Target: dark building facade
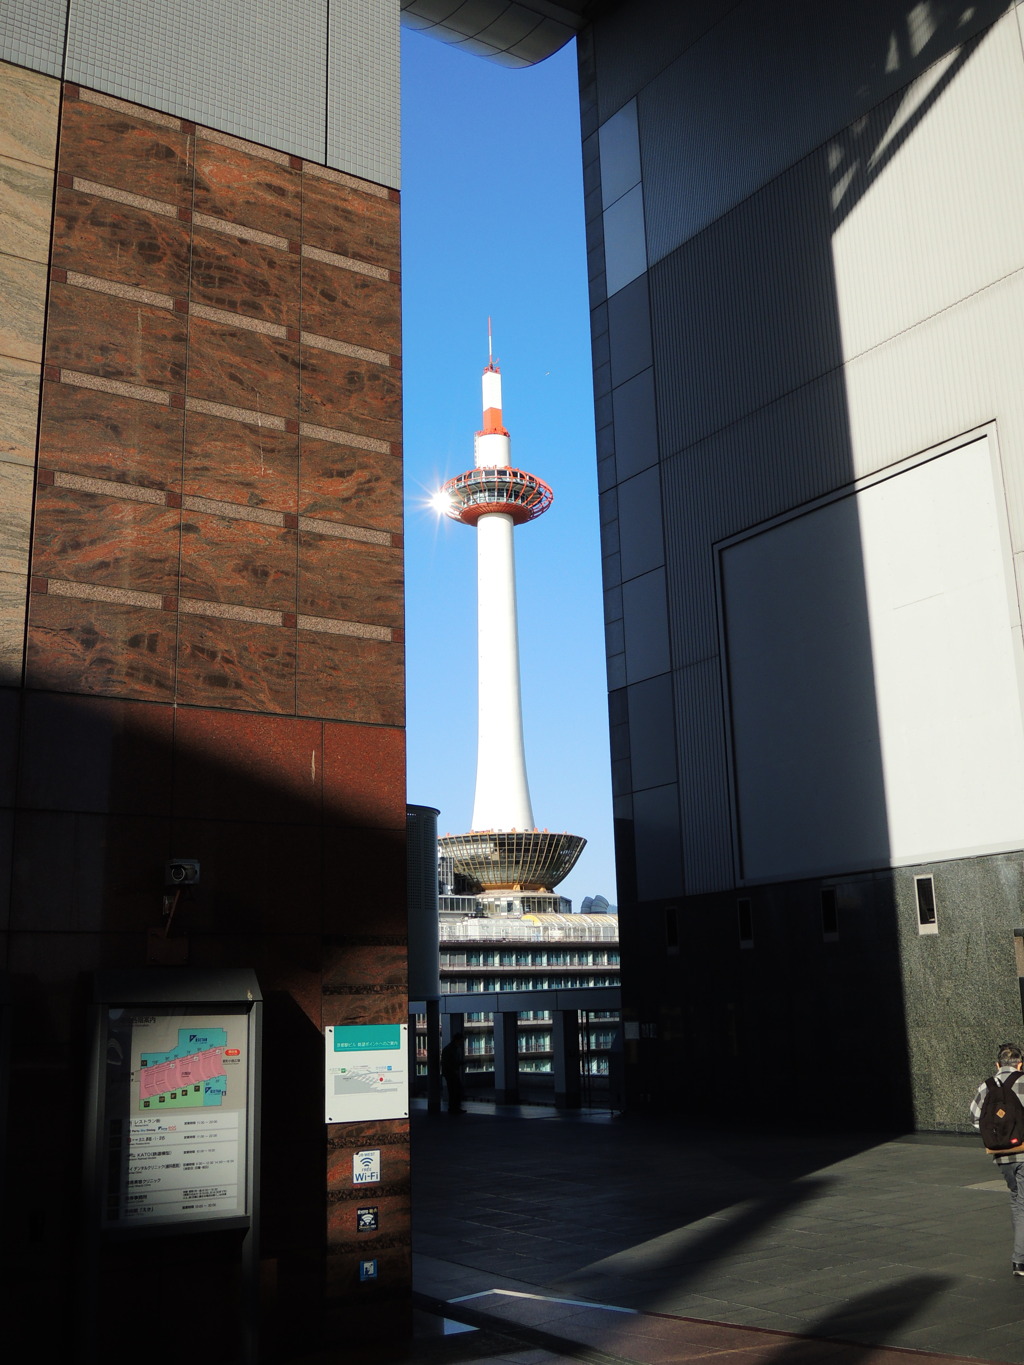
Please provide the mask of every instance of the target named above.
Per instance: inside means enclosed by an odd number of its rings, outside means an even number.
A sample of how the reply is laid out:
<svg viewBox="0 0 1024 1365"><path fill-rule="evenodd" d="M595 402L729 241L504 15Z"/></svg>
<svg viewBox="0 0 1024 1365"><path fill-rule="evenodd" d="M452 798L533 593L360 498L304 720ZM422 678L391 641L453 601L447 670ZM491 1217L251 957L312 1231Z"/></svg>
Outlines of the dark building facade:
<svg viewBox="0 0 1024 1365"><path fill-rule="evenodd" d="M44 1337L82 1359L119 1353L142 1332L159 1359L178 1357L176 1334L154 1334L146 1303L187 1299L203 1275L220 1285L209 1358L242 1359L245 1303L257 1276L264 1355L406 1330L409 1293L408 1122L324 1124L324 1027L405 1022L406 958L399 234L397 155L397 7L139 4L13 4L0 19L1 268L6 306L0 332L2 559L0 566L0 832L6 1013L5 1282ZM255 972L264 1013L258 1264L244 1272L227 1234L97 1243L78 1210L97 1173L81 1167L96 973L181 972L192 983L240 967ZM378 1228L357 1234L353 1155L379 1150ZM165 865L173 857L199 861L196 894L173 902L164 896ZM96 1248L93 1322L55 1285L81 1282Z"/></svg>
<svg viewBox="0 0 1024 1365"><path fill-rule="evenodd" d="M842 1122L964 1128L964 1098L999 1040L1022 1029L1014 932L1021 922L1021 705L1018 488L1024 469L1018 422L1019 389L1007 360L1017 349L1023 262L1013 225L1022 186L1015 152L1024 86L1018 5L812 5L786 0L664 8L640 0L608 9L579 39L622 929L624 1010L635 1014L629 1071L635 1100L689 1108L728 1058L757 1061L752 1088L768 1113L786 1120L789 1094L826 1047L843 1066Z"/></svg>

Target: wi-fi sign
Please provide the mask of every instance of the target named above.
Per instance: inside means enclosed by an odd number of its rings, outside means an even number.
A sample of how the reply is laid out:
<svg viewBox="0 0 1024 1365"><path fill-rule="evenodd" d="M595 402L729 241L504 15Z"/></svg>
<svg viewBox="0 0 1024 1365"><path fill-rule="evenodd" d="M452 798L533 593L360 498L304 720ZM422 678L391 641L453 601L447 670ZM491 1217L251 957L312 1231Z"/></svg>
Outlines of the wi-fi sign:
<svg viewBox="0 0 1024 1365"><path fill-rule="evenodd" d="M379 1149L372 1149L353 1153L353 1185L359 1185L381 1182L381 1154Z"/></svg>

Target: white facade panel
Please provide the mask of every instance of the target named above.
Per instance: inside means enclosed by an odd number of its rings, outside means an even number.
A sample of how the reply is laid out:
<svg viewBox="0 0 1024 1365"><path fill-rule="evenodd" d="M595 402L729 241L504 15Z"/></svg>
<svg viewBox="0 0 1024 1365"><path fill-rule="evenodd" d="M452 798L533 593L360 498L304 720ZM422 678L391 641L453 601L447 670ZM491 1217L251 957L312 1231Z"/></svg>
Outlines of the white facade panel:
<svg viewBox="0 0 1024 1365"><path fill-rule="evenodd" d="M832 236L836 299L845 359L855 356L1024 266L1024 69L1017 18L1012 12L999 21L945 83L953 57L931 69L887 108L888 124L870 151L867 183L860 186L853 205Z"/></svg>
<svg viewBox="0 0 1024 1365"><path fill-rule="evenodd" d="M325 159L327 0L191 0L186 10L155 0L76 0L70 11L66 76L87 86L319 162Z"/></svg>
<svg viewBox="0 0 1024 1365"><path fill-rule="evenodd" d="M983 437L729 547L722 553L724 630L727 643L740 852L743 878L753 881L801 877L1019 848L1024 844L1024 728L1021 711L1019 620L991 442Z"/></svg>
<svg viewBox="0 0 1024 1365"><path fill-rule="evenodd" d="M603 217L606 282L606 292L610 296L641 275L647 268L645 237L643 193L641 185L636 185L605 210Z"/></svg>
<svg viewBox="0 0 1024 1365"><path fill-rule="evenodd" d="M0 58L135 102L397 189L399 182L399 0L189 0L188 4L168 4L163 0L76 0L69 8L65 0L7 0L0 13Z"/></svg>
<svg viewBox="0 0 1024 1365"><path fill-rule="evenodd" d="M330 0L327 130L327 164L392 188L400 188L400 21L399 0Z"/></svg>
<svg viewBox="0 0 1024 1365"><path fill-rule="evenodd" d="M940 5L933 0L912 4L897 0L861 0L858 4L824 5L818 0L742 0L673 62L666 65L637 96L646 199L649 257L656 262L855 120L869 123L876 108L989 25L1008 4L997 1L968 6Z"/></svg>
<svg viewBox="0 0 1024 1365"><path fill-rule="evenodd" d="M0 59L53 76L61 75L65 34L66 0L5 0L0 7Z"/></svg>
<svg viewBox="0 0 1024 1365"><path fill-rule="evenodd" d="M607 208L641 180L641 173L636 101L632 100L602 125L599 131L602 207Z"/></svg>

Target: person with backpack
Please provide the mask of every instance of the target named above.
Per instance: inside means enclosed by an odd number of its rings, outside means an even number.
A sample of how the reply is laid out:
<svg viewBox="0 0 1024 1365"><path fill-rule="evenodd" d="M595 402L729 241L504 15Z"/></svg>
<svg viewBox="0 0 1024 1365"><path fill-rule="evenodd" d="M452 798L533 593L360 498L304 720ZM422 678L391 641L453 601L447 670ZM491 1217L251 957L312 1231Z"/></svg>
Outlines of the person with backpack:
<svg viewBox="0 0 1024 1365"><path fill-rule="evenodd" d="M1016 1044L1004 1043L998 1048L996 1073L980 1085L970 1106L973 1125L979 1131L986 1148L1003 1176L1011 1195L1011 1214L1014 1240L1011 1267L1013 1276L1024 1277L1024 1070L1024 1053Z"/></svg>

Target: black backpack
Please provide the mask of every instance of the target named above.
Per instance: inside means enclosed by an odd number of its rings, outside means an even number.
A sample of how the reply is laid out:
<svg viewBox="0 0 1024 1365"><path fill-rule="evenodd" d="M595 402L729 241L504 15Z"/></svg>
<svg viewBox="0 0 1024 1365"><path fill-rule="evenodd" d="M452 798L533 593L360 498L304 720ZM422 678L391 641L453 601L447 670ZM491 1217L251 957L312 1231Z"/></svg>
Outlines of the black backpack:
<svg viewBox="0 0 1024 1365"><path fill-rule="evenodd" d="M1016 1070L1001 1081L992 1076L986 1080L987 1093L982 1104L979 1122L979 1131L986 1148L991 1153L1005 1153L1024 1149L1024 1106L1014 1091L1014 1084L1024 1078L1024 1073Z"/></svg>

